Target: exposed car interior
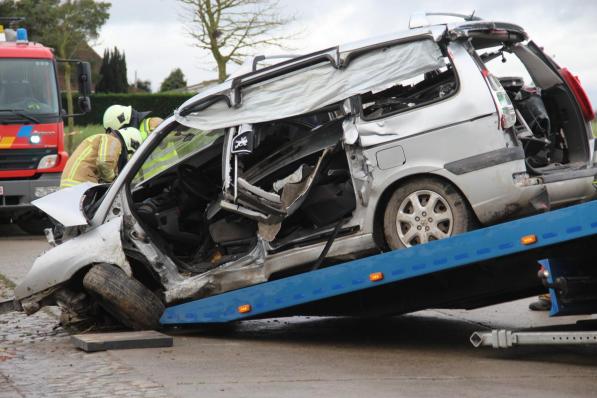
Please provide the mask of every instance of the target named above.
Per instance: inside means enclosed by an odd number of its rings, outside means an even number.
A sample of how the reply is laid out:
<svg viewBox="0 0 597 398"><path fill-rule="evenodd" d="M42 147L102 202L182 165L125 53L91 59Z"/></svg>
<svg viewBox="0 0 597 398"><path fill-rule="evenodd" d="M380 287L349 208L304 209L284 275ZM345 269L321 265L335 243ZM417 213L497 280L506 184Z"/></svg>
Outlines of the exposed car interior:
<svg viewBox="0 0 597 398"><path fill-rule="evenodd" d="M517 120L514 130L516 138L521 142L524 149L527 168L531 175L543 175L587 167L589 152L584 121L579 115L571 93L566 89L563 81L548 65L549 60L531 44L506 44L480 52L480 57L487 67L500 81L516 110Z"/></svg>
<svg viewBox="0 0 597 398"><path fill-rule="evenodd" d="M381 118L446 98L456 92L457 88L457 79L448 57L444 57L446 67L425 73L410 79L402 81L387 89L375 93L371 92L365 94L361 96L361 100L364 120L371 120Z"/></svg>
<svg viewBox="0 0 597 398"><path fill-rule="evenodd" d="M342 120L333 113L323 112L306 117L265 123L252 126L252 151L234 157L222 152L231 131L213 133L218 136L211 143L151 178L137 183L132 189L134 212L154 241L177 262L181 270L195 274L204 272L245 255L255 246L258 234L268 241L274 252L319 241L326 241L337 224L349 218L356 205L356 201L345 152L341 144ZM233 166L230 187L223 189L224 162L231 160ZM194 134L194 130L181 126L169 135L174 137ZM189 138L190 142L202 139ZM185 152L177 147L179 154Z"/></svg>

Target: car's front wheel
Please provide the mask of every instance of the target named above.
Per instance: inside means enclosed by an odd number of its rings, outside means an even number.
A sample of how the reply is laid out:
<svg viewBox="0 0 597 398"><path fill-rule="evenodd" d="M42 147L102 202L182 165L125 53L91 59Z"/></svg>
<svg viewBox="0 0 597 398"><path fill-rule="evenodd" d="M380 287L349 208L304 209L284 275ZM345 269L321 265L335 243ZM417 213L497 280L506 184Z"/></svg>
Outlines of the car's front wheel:
<svg viewBox="0 0 597 398"><path fill-rule="evenodd" d="M108 264L97 264L90 269L83 279L83 284L86 289L98 298L100 306L119 322L132 329L137 330L156 329L159 325L159 320L164 310L164 305L157 296L137 280L128 277L123 270L116 266Z"/></svg>
<svg viewBox="0 0 597 398"><path fill-rule="evenodd" d="M383 226L385 239L390 249L405 248L435 240L446 238L473 229L475 217L466 200L458 190L451 184L440 179L429 177L424 177L417 179L411 180L400 186L394 191L387 204L384 214Z"/></svg>

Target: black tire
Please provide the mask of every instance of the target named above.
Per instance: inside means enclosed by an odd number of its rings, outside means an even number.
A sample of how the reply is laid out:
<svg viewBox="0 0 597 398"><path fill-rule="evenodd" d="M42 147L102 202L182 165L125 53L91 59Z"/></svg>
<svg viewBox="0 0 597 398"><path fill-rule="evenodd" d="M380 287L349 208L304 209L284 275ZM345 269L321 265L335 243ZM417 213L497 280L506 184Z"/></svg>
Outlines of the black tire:
<svg viewBox="0 0 597 398"><path fill-rule="evenodd" d="M83 279L84 287L98 297L100 306L125 326L135 330L155 329L159 327L159 320L164 310L164 305L157 296L138 281L127 276L121 268L108 264L97 264L90 269Z"/></svg>
<svg viewBox="0 0 597 398"><path fill-rule="evenodd" d="M28 234L33 235L43 235L46 228L52 228L53 225L51 221L45 214L38 212L28 212L17 217L15 221L19 228Z"/></svg>
<svg viewBox="0 0 597 398"><path fill-rule="evenodd" d="M430 177L422 177L407 182L396 189L391 196L384 211L383 227L385 240L391 250L409 247L428 241L441 239L474 229L476 219L466 200L458 190L451 184L441 179ZM416 204L417 201L419 206L415 210ZM444 221L446 217L450 221Z"/></svg>

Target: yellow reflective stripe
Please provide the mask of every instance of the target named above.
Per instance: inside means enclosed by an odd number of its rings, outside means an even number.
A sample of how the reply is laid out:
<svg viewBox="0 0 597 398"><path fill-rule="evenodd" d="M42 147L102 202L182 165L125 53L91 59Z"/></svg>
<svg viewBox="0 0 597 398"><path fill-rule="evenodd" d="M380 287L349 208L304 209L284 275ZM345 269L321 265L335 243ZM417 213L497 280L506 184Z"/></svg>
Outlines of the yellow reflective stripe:
<svg viewBox="0 0 597 398"><path fill-rule="evenodd" d="M101 137L100 135L100 140L98 152L98 158L100 161L104 161L106 159L108 147L108 136L106 135L102 135Z"/></svg>
<svg viewBox="0 0 597 398"><path fill-rule="evenodd" d="M158 157L150 157L144 164L142 168L145 177L149 177L153 175L157 174L156 169L160 169L158 172L171 165L171 160L178 158L178 154L174 145L168 145L171 147L160 156Z"/></svg>
<svg viewBox="0 0 597 398"><path fill-rule="evenodd" d="M79 167L81 162L89 155L92 150L92 146L87 146L81 154L76 160L72 167L71 167L69 175L67 176L67 180L69 179L74 180L74 178Z"/></svg>
<svg viewBox="0 0 597 398"><path fill-rule="evenodd" d="M145 141L147 138L150 131L150 122L149 118L145 118L141 123L139 130L140 131L142 140Z"/></svg>
<svg viewBox="0 0 597 398"><path fill-rule="evenodd" d="M73 180L67 179L63 179L62 181L61 179L60 187L62 188L66 188L74 186L79 184L83 182L84 181Z"/></svg>
<svg viewBox="0 0 597 398"><path fill-rule="evenodd" d="M153 176L166 169L169 165L170 164L159 163L155 163L157 164L152 164L151 166L146 168L144 166L142 169L143 176L144 178L148 178Z"/></svg>

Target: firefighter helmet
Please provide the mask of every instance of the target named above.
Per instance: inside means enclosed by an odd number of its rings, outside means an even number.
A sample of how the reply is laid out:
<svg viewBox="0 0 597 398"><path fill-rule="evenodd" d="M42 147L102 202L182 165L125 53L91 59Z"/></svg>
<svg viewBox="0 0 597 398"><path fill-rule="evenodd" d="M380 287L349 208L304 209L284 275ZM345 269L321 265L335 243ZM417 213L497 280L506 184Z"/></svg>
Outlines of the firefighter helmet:
<svg viewBox="0 0 597 398"><path fill-rule="evenodd" d="M112 105L105 110L103 117L103 125L105 129L119 130L121 128L128 125L131 121L133 108L130 106L116 105Z"/></svg>
<svg viewBox="0 0 597 398"><path fill-rule="evenodd" d="M117 130L120 135L123 139L127 148L129 155L134 153L139 147L142 144L143 140L142 136L139 130L133 127L125 127Z"/></svg>
<svg viewBox="0 0 597 398"><path fill-rule="evenodd" d="M112 105L104 111L103 124L105 129L117 130L124 127L133 127L138 128L141 121L149 115L152 111L139 112L132 108L132 106Z"/></svg>

